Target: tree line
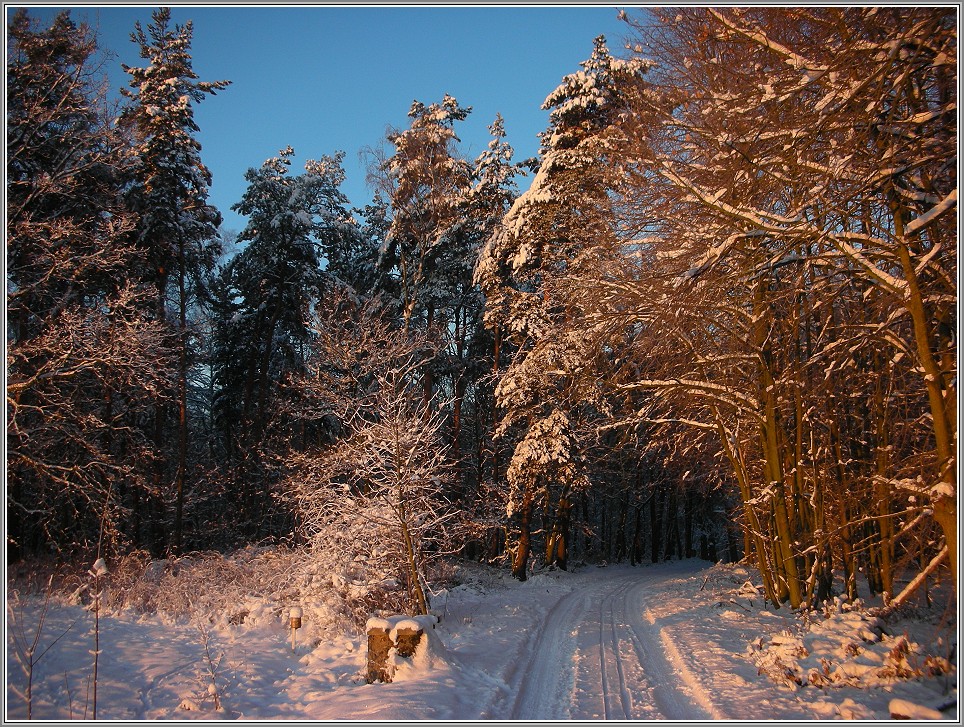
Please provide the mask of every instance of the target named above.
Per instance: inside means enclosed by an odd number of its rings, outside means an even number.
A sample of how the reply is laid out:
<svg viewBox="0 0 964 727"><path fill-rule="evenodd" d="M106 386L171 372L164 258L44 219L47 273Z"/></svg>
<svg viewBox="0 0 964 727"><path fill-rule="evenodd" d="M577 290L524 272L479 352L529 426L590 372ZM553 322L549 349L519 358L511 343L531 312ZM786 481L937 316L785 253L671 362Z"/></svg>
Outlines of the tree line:
<svg viewBox="0 0 964 727"><path fill-rule="evenodd" d="M291 147L246 172L247 191L232 208L247 219L239 235L227 233L207 195L212 176L202 161L193 108L231 83L198 80L191 63L192 24L174 25L165 7L130 36L141 52L119 109L111 103L92 31L63 12L46 28L18 9L8 28L7 255L7 559L145 550L157 556L270 542L393 564L413 608L426 611L431 564L454 556L504 564L521 580L534 565L568 568L573 562L746 559L758 568L769 601L798 608L863 589L898 601L927 578L956 574L956 18L952 8L658 8L625 20L629 42L617 56L599 36L588 59L545 98L549 121L536 158L517 162L498 116L487 149L474 160L461 153L457 127L472 111L452 97L412 104L407 128L392 130L370 164L371 205L352 209L343 193L343 151L293 167Z"/></svg>

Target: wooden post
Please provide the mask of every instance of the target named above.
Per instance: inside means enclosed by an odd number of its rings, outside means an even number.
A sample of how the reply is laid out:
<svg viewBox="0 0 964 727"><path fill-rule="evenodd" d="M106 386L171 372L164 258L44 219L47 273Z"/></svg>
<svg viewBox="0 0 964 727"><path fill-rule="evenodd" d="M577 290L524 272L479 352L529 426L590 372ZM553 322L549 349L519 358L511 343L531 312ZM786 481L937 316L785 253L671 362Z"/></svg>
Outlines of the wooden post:
<svg viewBox="0 0 964 727"><path fill-rule="evenodd" d="M295 606L290 609L289 615L291 634L292 653L294 653L296 648L296 631L301 627L303 611L300 607Z"/></svg>

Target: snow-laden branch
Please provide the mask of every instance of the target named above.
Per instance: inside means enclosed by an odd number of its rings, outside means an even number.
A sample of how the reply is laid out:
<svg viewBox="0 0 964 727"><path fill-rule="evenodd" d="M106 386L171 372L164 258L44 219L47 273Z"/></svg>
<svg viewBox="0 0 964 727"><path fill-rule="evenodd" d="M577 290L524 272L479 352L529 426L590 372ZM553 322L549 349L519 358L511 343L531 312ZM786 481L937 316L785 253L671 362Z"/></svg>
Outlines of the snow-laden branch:
<svg viewBox="0 0 964 727"><path fill-rule="evenodd" d="M711 16L715 18L726 27L765 48L776 53L784 58L788 64L797 69L803 69L813 71L821 74L829 70L826 66L816 63L770 38L766 33L758 29L752 29L735 23L720 12L711 8L708 11Z"/></svg>
<svg viewBox="0 0 964 727"><path fill-rule="evenodd" d="M904 232L906 237L915 235L924 228L933 222L939 217L950 210L955 208L957 203L957 190L955 187L942 201L927 212L906 225Z"/></svg>
<svg viewBox="0 0 964 727"><path fill-rule="evenodd" d="M905 588L884 607L876 613L881 617L885 617L893 613L901 606L924 584L926 580L940 565L949 553L948 546L944 544L944 547L935 555L924 569L919 573L915 577Z"/></svg>
<svg viewBox="0 0 964 727"><path fill-rule="evenodd" d="M718 402L727 404L761 422L763 418L760 412L760 405L757 400L733 388L718 384L690 379L642 379L628 384L620 384L616 387L624 391L644 390L664 390L680 391L699 396L704 396Z"/></svg>

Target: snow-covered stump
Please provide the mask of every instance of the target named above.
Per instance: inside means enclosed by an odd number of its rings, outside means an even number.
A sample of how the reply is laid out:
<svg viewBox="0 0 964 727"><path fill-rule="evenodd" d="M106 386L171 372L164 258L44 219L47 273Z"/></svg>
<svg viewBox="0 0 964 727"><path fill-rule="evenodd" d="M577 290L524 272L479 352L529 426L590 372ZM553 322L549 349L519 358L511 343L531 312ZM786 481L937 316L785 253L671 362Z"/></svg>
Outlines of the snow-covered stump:
<svg viewBox="0 0 964 727"><path fill-rule="evenodd" d="M404 616L395 616L388 619L375 617L369 619L366 625L368 640L367 674L366 680L369 684L379 681L386 683L392 682L396 663L391 657L413 658L424 635L425 624L419 620ZM433 629L437 619L433 617L418 617L427 619Z"/></svg>
<svg viewBox="0 0 964 727"><path fill-rule="evenodd" d="M395 645L397 656L406 657L413 657L423 634L423 629L416 622L408 621L400 624L395 628Z"/></svg>
<svg viewBox="0 0 964 727"><path fill-rule="evenodd" d="M366 627L368 638L368 649L366 682L370 684L379 681L387 683L392 682L393 670L388 662L388 657L393 644L389 634L392 626L387 620L374 618L369 620Z"/></svg>

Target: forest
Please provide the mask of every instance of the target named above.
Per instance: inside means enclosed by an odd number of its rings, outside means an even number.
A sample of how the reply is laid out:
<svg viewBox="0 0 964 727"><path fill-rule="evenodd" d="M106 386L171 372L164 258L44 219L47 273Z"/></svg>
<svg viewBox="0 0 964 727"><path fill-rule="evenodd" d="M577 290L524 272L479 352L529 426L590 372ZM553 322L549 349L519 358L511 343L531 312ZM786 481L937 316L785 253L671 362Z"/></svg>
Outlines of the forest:
<svg viewBox="0 0 964 727"><path fill-rule="evenodd" d="M7 44L7 564L142 561L255 546L293 549L363 588L367 605L427 614L432 584L459 558L499 565L523 581L534 568L570 568L574 563L743 560L759 572L767 601L797 610L866 590L896 605L937 577L956 581L957 72L955 7L656 8L624 19L630 43L612 51L603 36L542 104L550 116L535 159L517 160L498 116L487 149L475 159L463 155L457 133L472 108L451 96L415 102L369 170L372 203L355 209L343 194L342 150L293 168L291 147L247 170L247 190L232 209L247 219L243 231L230 236L213 206L193 109L229 87L230 80L200 80L191 67L192 24L174 25L165 7L131 31L141 57L118 104L104 79L95 32L63 12L46 28L21 9L9 21Z"/></svg>

